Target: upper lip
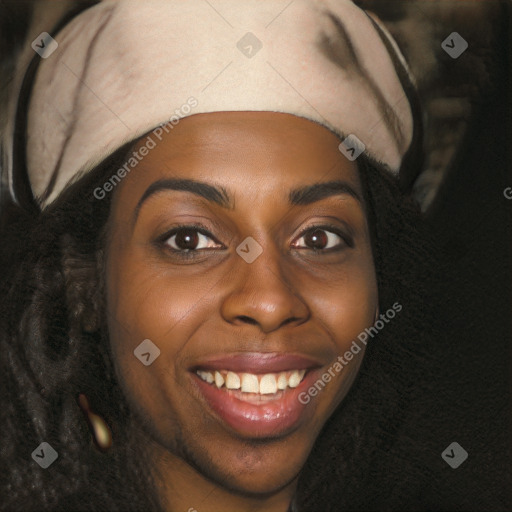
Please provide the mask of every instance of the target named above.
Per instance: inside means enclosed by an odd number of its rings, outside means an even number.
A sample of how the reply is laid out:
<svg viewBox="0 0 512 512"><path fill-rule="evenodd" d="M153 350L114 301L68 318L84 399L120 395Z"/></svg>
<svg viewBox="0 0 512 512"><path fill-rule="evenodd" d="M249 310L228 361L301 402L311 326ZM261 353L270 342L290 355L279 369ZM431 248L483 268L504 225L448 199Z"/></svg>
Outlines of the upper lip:
<svg viewBox="0 0 512 512"><path fill-rule="evenodd" d="M322 366L321 362L309 356L296 354L280 353L247 352L247 353L227 355L215 356L205 359L193 366L192 370L224 370L257 374L272 373L276 373L291 370L309 369Z"/></svg>

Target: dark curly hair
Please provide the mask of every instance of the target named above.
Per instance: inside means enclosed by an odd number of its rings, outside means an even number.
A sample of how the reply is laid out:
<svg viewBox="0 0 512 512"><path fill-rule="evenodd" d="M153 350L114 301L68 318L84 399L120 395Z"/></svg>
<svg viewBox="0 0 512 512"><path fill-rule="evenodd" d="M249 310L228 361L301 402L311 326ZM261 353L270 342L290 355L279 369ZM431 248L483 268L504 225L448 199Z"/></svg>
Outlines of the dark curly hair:
<svg viewBox="0 0 512 512"><path fill-rule="evenodd" d="M0 439L0 492L5 510L161 510L144 454L131 438L132 413L115 376L109 344L104 292L104 253L111 196L99 201L91 193L122 163L131 147L129 143L104 160L97 168L66 189L58 201L37 215L22 213L12 204L2 243L12 251L3 258L0 316L0 409L2 432ZM413 402L428 391L429 340L435 333L433 308L428 305L425 283L432 279L434 248L416 205L401 192L397 182L383 168L363 155L358 161L367 206L382 313L398 302L404 309L369 342L361 370L349 394L324 427L300 477L295 507L300 511L418 507L417 498L424 490L401 482L399 475L422 472L421 464L406 461L397 469L396 460L408 446L405 431ZM81 392L87 396L94 411L104 418L112 430L113 446L105 454L97 449L76 399ZM44 440L58 452L58 460L46 471L31 460L31 452Z"/></svg>

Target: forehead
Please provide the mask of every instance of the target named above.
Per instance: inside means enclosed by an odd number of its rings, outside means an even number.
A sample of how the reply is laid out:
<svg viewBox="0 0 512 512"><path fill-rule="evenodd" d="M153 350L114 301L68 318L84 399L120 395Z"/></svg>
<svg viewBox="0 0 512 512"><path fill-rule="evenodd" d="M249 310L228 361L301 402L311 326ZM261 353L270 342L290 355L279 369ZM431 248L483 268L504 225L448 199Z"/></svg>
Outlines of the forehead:
<svg viewBox="0 0 512 512"><path fill-rule="evenodd" d="M216 112L185 117L167 133L160 134L160 139L153 134L141 138L134 147L135 152L148 145L149 136L155 143L136 167L123 181L117 192L125 196L136 196L157 180L164 178L187 178L221 185L240 194L243 190L252 195L274 195L281 189L288 189L324 181L344 180L360 191L360 185L356 164L346 159L338 149L340 139L326 128L312 121L289 114L270 112Z"/></svg>

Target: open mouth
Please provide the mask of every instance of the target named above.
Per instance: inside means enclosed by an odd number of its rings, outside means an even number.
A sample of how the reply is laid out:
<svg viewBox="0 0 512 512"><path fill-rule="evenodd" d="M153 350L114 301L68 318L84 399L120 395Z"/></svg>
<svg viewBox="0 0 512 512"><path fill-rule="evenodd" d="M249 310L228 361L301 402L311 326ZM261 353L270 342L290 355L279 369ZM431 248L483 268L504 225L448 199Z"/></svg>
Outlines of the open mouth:
<svg viewBox="0 0 512 512"><path fill-rule="evenodd" d="M279 437L297 428L298 424L314 413L314 407L312 402L306 406L299 399L299 394L309 387L316 379L317 369L321 367L316 362L295 356L270 356L266 354L261 357L254 355L221 359L200 365L192 370L193 379L200 391L206 405L219 420L242 437Z"/></svg>
<svg viewBox="0 0 512 512"><path fill-rule="evenodd" d="M215 386L219 389L239 391L235 396L242 400L253 401L256 399L268 398L275 399L283 393L278 393L290 388L297 388L303 379L306 373L305 369L274 373L268 373L263 375L259 375L251 373L239 373L226 370L214 371L197 370L197 375L206 382Z"/></svg>

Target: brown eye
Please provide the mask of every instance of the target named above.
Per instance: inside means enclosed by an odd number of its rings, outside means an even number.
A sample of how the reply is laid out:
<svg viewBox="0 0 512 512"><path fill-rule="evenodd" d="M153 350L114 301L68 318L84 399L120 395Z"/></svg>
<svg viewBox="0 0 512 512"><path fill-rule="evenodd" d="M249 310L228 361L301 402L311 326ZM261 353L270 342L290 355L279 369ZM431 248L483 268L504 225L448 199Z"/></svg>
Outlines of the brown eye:
<svg viewBox="0 0 512 512"><path fill-rule="evenodd" d="M175 251L186 252L204 249L218 248L222 247L209 236L200 232L197 228L179 228L165 240L165 244Z"/></svg>
<svg viewBox="0 0 512 512"><path fill-rule="evenodd" d="M319 228L313 228L305 232L293 245L296 248L317 251L340 248L344 245L350 245L341 235L327 229L317 227Z"/></svg>
<svg viewBox="0 0 512 512"><path fill-rule="evenodd" d="M316 250L320 249L324 249L327 245L328 241L328 237L325 231L320 229L312 231L304 236L304 242L307 247Z"/></svg>
<svg viewBox="0 0 512 512"><path fill-rule="evenodd" d="M190 229L185 229L176 233L174 242L178 249L185 250L191 250L195 249L198 243L199 239L198 232Z"/></svg>

